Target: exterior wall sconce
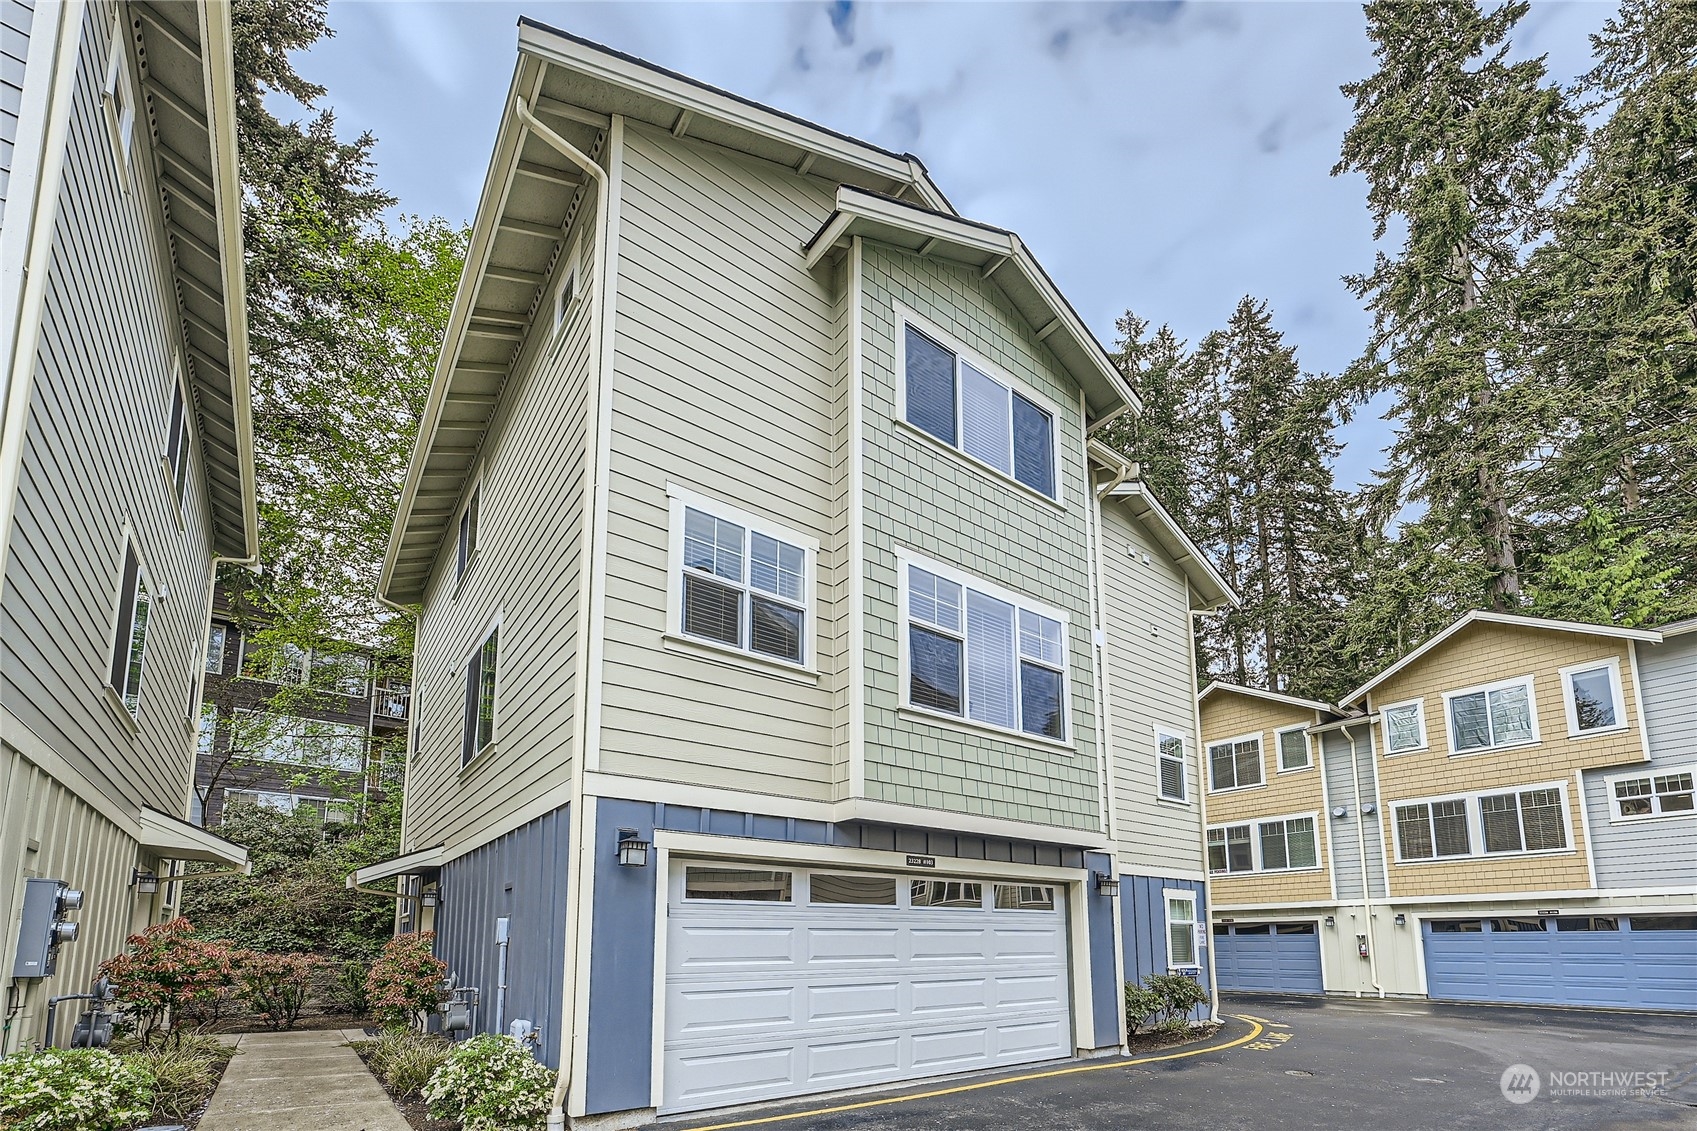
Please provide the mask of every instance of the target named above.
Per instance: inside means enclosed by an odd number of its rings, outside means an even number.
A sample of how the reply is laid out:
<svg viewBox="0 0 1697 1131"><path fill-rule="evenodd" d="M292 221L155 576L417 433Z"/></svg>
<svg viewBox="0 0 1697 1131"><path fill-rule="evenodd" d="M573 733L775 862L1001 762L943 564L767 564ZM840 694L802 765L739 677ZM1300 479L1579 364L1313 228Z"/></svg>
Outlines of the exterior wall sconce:
<svg viewBox="0 0 1697 1131"><path fill-rule="evenodd" d="M1406 914L1401 913L1396 914L1394 919L1395 925L1401 927L1406 926L1407 922Z"/></svg>
<svg viewBox="0 0 1697 1131"><path fill-rule="evenodd" d="M152 871L139 868L135 868L132 872L131 886L140 894L155 894L159 888L159 877Z"/></svg>
<svg viewBox="0 0 1697 1131"><path fill-rule="evenodd" d="M1119 896L1119 881L1108 873L1094 873L1096 894L1112 898Z"/></svg>
<svg viewBox="0 0 1697 1131"><path fill-rule="evenodd" d="M639 834L636 830L620 828L618 835L618 859L621 866L642 867L647 866L650 843L640 838Z"/></svg>
<svg viewBox="0 0 1697 1131"><path fill-rule="evenodd" d="M435 908L439 906L441 902L441 892L437 889L428 889L423 891L420 898L422 908Z"/></svg>
<svg viewBox="0 0 1697 1131"><path fill-rule="evenodd" d="M1324 922L1325 926L1335 928L1336 922L1335 916L1329 915L1325 917Z"/></svg>

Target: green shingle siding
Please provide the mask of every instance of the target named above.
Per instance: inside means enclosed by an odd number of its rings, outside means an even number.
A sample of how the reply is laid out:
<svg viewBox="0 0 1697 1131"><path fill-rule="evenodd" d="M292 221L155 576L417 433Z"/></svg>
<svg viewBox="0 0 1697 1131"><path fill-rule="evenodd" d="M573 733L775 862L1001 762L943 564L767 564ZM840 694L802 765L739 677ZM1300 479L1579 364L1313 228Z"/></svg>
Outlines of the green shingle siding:
<svg viewBox="0 0 1697 1131"><path fill-rule="evenodd" d="M1086 487L1077 390L996 287L976 272L867 243L863 255L864 508L866 547L866 795L872 799L1080 829L1100 829L1099 761L1092 689ZM1070 626L1070 752L937 726L900 715L897 549L900 545L1067 612ZM1057 406L1063 506L1058 508L895 422L898 353L895 302L907 307L998 367L1043 393Z"/></svg>

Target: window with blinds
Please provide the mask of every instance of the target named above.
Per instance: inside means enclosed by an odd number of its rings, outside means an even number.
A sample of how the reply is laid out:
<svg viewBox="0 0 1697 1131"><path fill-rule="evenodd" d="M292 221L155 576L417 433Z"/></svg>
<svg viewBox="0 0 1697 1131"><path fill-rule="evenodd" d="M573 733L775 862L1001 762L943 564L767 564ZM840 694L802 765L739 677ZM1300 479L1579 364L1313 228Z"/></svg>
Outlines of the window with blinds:
<svg viewBox="0 0 1697 1131"><path fill-rule="evenodd" d="M1396 804L1394 809L1398 862L1430 861L1464 857L1564 851L1570 847L1566 824L1566 793L1560 785L1553 783L1511 790Z"/></svg>
<svg viewBox="0 0 1697 1131"><path fill-rule="evenodd" d="M1055 611L1020 603L982 583L942 573L942 567L908 564L904 572L908 671L905 705L962 718L991 727L1058 741L1067 740L1065 693L1067 670L1064 619Z"/></svg>
<svg viewBox="0 0 1697 1131"><path fill-rule="evenodd" d="M1048 497L1057 498L1054 418L1049 411L927 334L909 325L904 327L905 372L904 376L905 416L908 423L992 469Z"/></svg>
<svg viewBox="0 0 1697 1131"><path fill-rule="evenodd" d="M675 516L673 582L678 594L678 631L683 637L760 657L802 666L807 660L813 548L799 535L756 525L751 517L677 500Z"/></svg>
<svg viewBox="0 0 1697 1131"><path fill-rule="evenodd" d="M1260 736L1256 735L1229 740L1209 746L1210 788L1215 791L1262 785L1263 781Z"/></svg>
<svg viewBox="0 0 1697 1131"><path fill-rule="evenodd" d="M1168 800L1183 801L1187 799L1183 738L1163 732L1156 732L1156 746L1158 766L1158 790L1161 797Z"/></svg>

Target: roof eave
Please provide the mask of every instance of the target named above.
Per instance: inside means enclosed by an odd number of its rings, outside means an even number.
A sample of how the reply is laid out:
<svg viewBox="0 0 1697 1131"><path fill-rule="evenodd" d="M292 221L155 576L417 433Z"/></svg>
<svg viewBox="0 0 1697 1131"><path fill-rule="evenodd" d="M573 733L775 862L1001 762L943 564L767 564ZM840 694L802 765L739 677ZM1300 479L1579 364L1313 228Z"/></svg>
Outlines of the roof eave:
<svg viewBox="0 0 1697 1131"><path fill-rule="evenodd" d="M1199 702L1217 691L1233 693L1290 706L1336 715L1348 714L1337 705L1216 680L1203 689L1197 696Z"/></svg>
<svg viewBox="0 0 1697 1131"><path fill-rule="evenodd" d="M1239 605L1241 599L1144 482L1133 480L1116 487L1109 497L1125 502L1138 520L1153 529L1169 555L1185 576L1202 603L1193 607L1194 611L1206 612Z"/></svg>

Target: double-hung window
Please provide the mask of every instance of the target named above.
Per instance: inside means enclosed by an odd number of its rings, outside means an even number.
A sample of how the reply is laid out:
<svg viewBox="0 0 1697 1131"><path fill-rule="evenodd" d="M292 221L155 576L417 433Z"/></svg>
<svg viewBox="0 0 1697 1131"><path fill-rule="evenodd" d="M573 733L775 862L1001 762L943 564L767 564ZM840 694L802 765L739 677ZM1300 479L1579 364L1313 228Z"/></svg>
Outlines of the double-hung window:
<svg viewBox="0 0 1697 1131"><path fill-rule="evenodd" d="M1677 769L1667 773L1643 773L1611 778L1608 783L1612 807L1611 820L1629 820L1670 816L1689 816L1697 812L1693 783L1697 781L1697 769Z"/></svg>
<svg viewBox="0 0 1697 1131"><path fill-rule="evenodd" d="M1485 853L1524 852L1557 850L1567 847L1561 792L1551 788L1486 795L1479 798L1483 845Z"/></svg>
<svg viewBox="0 0 1697 1131"><path fill-rule="evenodd" d="M1208 749L1211 789L1217 791L1262 785L1263 781L1260 734L1253 734L1230 739L1210 745Z"/></svg>
<svg viewBox="0 0 1697 1131"><path fill-rule="evenodd" d="M1513 789L1401 803L1394 806L1398 862L1429 861L1473 857L1562 851L1570 848L1566 826L1566 793L1561 783L1551 783Z"/></svg>
<svg viewBox="0 0 1697 1131"><path fill-rule="evenodd" d="M811 663L809 656L814 559L817 547L812 540L728 509L674 495L672 584L675 596L674 631L682 637L757 657L799 666Z"/></svg>
<svg viewBox="0 0 1697 1131"><path fill-rule="evenodd" d="M1164 893L1168 934L1168 970L1196 969L1199 965L1197 900L1194 892L1168 889Z"/></svg>
<svg viewBox="0 0 1697 1131"><path fill-rule="evenodd" d="M1066 616L936 565L904 563L907 657L906 705L1006 730L1066 742Z"/></svg>
<svg viewBox="0 0 1697 1131"><path fill-rule="evenodd" d="M1387 753L1396 754L1424 748L1427 744L1422 700L1416 700L1388 706L1382 709L1381 716Z"/></svg>
<svg viewBox="0 0 1697 1131"><path fill-rule="evenodd" d="M116 626L110 658L109 682L131 716L137 716L139 711L139 692L143 671L148 621L152 598L134 545L126 540L116 614Z"/></svg>
<svg viewBox="0 0 1697 1131"><path fill-rule="evenodd" d="M1056 475L1055 425L1052 413L923 331L904 325L906 421L944 443L1051 499L1058 498Z"/></svg>
<svg viewBox="0 0 1697 1131"><path fill-rule="evenodd" d="M494 742L495 733L496 681L498 650L498 629L492 629L483 642L467 661L465 677L465 695L462 742L462 766L468 764Z"/></svg>
<svg viewBox="0 0 1697 1131"><path fill-rule="evenodd" d="M1462 798L1396 806L1396 822L1400 857L1406 860L1431 859L1471 855L1472 847L1466 803Z"/></svg>
<svg viewBox="0 0 1697 1131"><path fill-rule="evenodd" d="M1187 797L1183 737L1162 731L1156 731L1156 747L1158 767L1158 790L1160 798L1176 801L1185 801Z"/></svg>
<svg viewBox="0 0 1697 1131"><path fill-rule="evenodd" d="M1237 873L1254 871L1254 855L1250 824L1241 824L1210 829L1207 834L1207 847L1209 870L1213 873Z"/></svg>
<svg viewBox="0 0 1697 1131"><path fill-rule="evenodd" d="M1612 732L1626 727L1626 717L1618 661L1612 660L1561 669L1569 737L1577 738L1592 734Z"/></svg>
<svg viewBox="0 0 1697 1131"><path fill-rule="evenodd" d="M1533 742L1538 738L1532 697L1533 685L1530 676L1486 687L1445 694L1452 751L1458 753L1481 751Z"/></svg>

